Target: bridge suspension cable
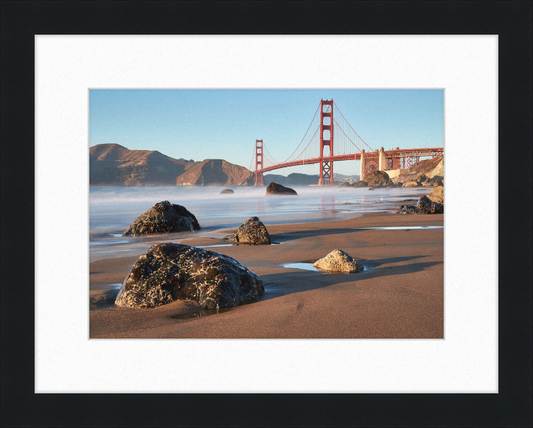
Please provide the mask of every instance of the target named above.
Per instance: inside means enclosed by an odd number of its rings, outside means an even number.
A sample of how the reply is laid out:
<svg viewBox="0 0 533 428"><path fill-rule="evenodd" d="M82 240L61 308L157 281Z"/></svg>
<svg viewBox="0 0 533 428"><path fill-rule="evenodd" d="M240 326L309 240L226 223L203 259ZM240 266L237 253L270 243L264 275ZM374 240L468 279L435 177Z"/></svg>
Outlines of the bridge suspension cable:
<svg viewBox="0 0 533 428"><path fill-rule="evenodd" d="M342 118L343 119L343 123L347 124L348 126L362 143L364 143L370 151L374 151L374 149L369 146L359 135L345 118L335 102L334 101L334 105L336 109ZM343 131L344 133L344 126L338 125ZM349 138L348 135L344 134ZM354 144L352 140L352 144Z"/></svg>
<svg viewBox="0 0 533 428"><path fill-rule="evenodd" d="M265 144L263 144L263 159L267 161L272 165L279 164L268 151Z"/></svg>
<svg viewBox="0 0 533 428"><path fill-rule="evenodd" d="M291 155L283 162L281 163L286 163L290 161L293 156L298 150L304 141L315 120L315 119L320 108L320 102L311 121L311 122L306 132L301 141L297 147ZM303 150L302 152L303 152L308 148L311 141L313 140L314 136L313 136L310 141L307 145ZM294 159L297 159L301 156L299 155Z"/></svg>
<svg viewBox="0 0 533 428"><path fill-rule="evenodd" d="M254 159L256 155L256 153L255 149L254 149L250 163L249 170L250 171L254 171L255 170L255 166L253 164ZM254 166L254 169L252 170L252 166Z"/></svg>

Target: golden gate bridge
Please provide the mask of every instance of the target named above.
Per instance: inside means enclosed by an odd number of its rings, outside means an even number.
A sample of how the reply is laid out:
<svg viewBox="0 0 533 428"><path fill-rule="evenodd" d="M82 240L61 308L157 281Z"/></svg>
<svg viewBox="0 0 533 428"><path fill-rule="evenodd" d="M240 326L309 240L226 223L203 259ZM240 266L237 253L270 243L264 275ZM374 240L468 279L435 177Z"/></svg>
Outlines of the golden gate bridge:
<svg viewBox="0 0 533 428"><path fill-rule="evenodd" d="M444 154L444 148L425 148L384 150L382 146L379 150L373 149L362 139L344 117L333 100L321 100L313 118L304 136L295 150L288 158L281 162L276 161L268 151L263 140L256 140L254 153L255 161L255 186L263 185L263 173L283 168L316 163L320 164L318 185L334 185L333 174L333 161L360 160L360 179L363 180L366 174L374 170L386 171L388 170L407 169L419 161L421 157L435 157Z"/></svg>

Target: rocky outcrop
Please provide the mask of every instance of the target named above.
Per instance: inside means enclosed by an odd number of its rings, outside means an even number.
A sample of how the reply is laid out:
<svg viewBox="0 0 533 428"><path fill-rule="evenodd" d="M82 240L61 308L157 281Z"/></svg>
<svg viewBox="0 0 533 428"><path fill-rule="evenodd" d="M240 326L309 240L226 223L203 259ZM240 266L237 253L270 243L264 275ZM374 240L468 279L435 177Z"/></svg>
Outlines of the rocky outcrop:
<svg viewBox="0 0 533 428"><path fill-rule="evenodd" d="M143 255L138 259L123 284L116 299L115 303L119 306L134 308L147 308L160 306L176 300L195 300L203 307L207 309L231 307L253 302L257 300L264 291L263 283L260 277L249 270L235 259L215 252L180 244L166 243L153 246Z"/></svg>
<svg viewBox="0 0 533 428"><path fill-rule="evenodd" d="M402 173L393 179L393 182L402 187L432 187L440 185L440 184L444 178L444 156L442 155L438 157L424 160L415 164L408 170L402 170Z"/></svg>
<svg viewBox="0 0 533 428"><path fill-rule="evenodd" d="M404 183L403 183L402 187L406 188L419 187L420 185L419 181L411 180Z"/></svg>
<svg viewBox="0 0 533 428"><path fill-rule="evenodd" d="M297 195L297 193L294 189L286 187L282 185L275 183L270 183L266 189L266 195Z"/></svg>
<svg viewBox="0 0 533 428"><path fill-rule="evenodd" d="M431 187L442 186L443 184L441 177L436 176L430 177L425 174L421 174L415 179L410 179L406 181L402 184L402 187Z"/></svg>
<svg viewBox="0 0 533 428"><path fill-rule="evenodd" d="M204 186L211 185L236 186L253 184L253 173L246 168L238 165L233 164L221 159L209 159L197 163L180 176L176 178L175 184L179 186L187 186L200 185Z"/></svg>
<svg viewBox="0 0 533 428"><path fill-rule="evenodd" d="M439 186L434 188L432 192L428 195L428 198L432 201L437 203L444 204L444 188L443 186Z"/></svg>
<svg viewBox="0 0 533 428"><path fill-rule="evenodd" d="M266 228L259 218L254 216L252 217L242 224L236 232L228 238L229 241L240 244L257 245L271 245L271 240L269 234Z"/></svg>
<svg viewBox="0 0 533 428"><path fill-rule="evenodd" d="M137 236L149 234L165 234L183 231L199 230L200 226L195 216L184 207L176 204L172 204L168 201L164 201L156 204L146 212L134 220L134 221L124 233L123 236Z"/></svg>
<svg viewBox="0 0 533 428"><path fill-rule="evenodd" d="M224 189L219 193L222 194L234 194L234 191L231 189Z"/></svg>
<svg viewBox="0 0 533 428"><path fill-rule="evenodd" d="M359 188L368 187L373 189L387 187L396 187L396 185L390 178L388 174L384 171L372 171L367 174L363 180L352 183L345 182L340 186L345 187L350 187Z"/></svg>
<svg viewBox="0 0 533 428"><path fill-rule="evenodd" d="M438 162L434 168L427 173L428 178L434 178L443 179L444 177L444 156L441 156L437 158Z"/></svg>
<svg viewBox="0 0 533 428"><path fill-rule="evenodd" d="M364 266L359 262L343 251L339 249L335 249L323 258L315 262L313 266L317 269L323 271L333 273L357 273L364 270Z"/></svg>
<svg viewBox="0 0 533 428"><path fill-rule="evenodd" d="M365 175L364 180L366 182L367 182L369 187L375 187L373 188L381 187L385 187L389 184L390 180L390 179L387 173L383 171L376 171L378 170L370 172L370 173Z"/></svg>
<svg viewBox="0 0 533 428"><path fill-rule="evenodd" d="M427 196L423 196L418 200L417 205L402 205L396 214L444 214L444 205L436 202L431 201Z"/></svg>

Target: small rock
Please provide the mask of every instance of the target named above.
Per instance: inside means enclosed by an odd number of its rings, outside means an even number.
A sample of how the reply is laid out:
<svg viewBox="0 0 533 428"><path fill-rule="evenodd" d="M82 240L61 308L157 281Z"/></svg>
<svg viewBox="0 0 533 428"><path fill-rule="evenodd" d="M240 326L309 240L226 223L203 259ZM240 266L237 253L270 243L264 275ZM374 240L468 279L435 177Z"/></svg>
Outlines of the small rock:
<svg viewBox="0 0 533 428"><path fill-rule="evenodd" d="M266 189L266 194L269 195L297 195L297 193L294 189L286 187L282 185L273 182L269 184L269 185Z"/></svg>
<svg viewBox="0 0 533 428"><path fill-rule="evenodd" d="M349 255L340 249L335 249L323 258L315 262L313 266L317 269L320 270L333 273L357 273L364 270L364 266Z"/></svg>
<svg viewBox="0 0 533 428"><path fill-rule="evenodd" d="M219 193L222 194L232 194L235 192L231 189L224 189Z"/></svg>
<svg viewBox="0 0 533 428"><path fill-rule="evenodd" d="M229 241L241 244L258 245L271 245L271 240L269 234L266 228L259 218L254 216L252 217L242 224L236 232L228 238Z"/></svg>

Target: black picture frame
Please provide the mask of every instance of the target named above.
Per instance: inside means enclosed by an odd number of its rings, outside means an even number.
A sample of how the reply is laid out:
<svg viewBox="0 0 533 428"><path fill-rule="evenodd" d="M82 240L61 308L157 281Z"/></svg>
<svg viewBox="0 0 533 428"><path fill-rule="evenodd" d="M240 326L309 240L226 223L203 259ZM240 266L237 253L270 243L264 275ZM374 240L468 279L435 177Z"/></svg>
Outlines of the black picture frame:
<svg viewBox="0 0 533 428"><path fill-rule="evenodd" d="M532 426L532 228L532 3L528 1L442 1L282 2L80 1L6 1L1 3L1 373L1 426L92 426L414 426ZM34 38L36 34L498 34L499 40L499 394L34 394L34 206L35 189L34 156L34 81ZM465 209L483 210L483 200L465 202Z"/></svg>

